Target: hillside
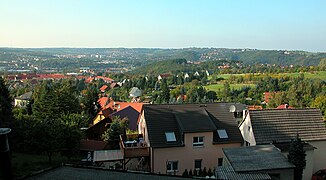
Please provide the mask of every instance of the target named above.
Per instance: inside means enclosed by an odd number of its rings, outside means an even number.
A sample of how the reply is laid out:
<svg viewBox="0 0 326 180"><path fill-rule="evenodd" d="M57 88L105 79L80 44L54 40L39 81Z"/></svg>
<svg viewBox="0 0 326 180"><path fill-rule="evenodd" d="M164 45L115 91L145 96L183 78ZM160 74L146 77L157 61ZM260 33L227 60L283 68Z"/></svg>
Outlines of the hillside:
<svg viewBox="0 0 326 180"><path fill-rule="evenodd" d="M299 66L317 66L320 62L322 58L326 58L326 53L314 53L302 51L268 50L244 49L208 48L194 48L172 49L148 48L0 48L0 69L10 70L14 69L30 69L29 67L47 68L58 69L58 71L72 70L76 70L80 67L84 66L101 71L105 71L109 68L123 68L127 71L134 69L134 73L153 73L163 73L171 71L179 72L180 71L194 71L198 69L208 69L214 65L223 65L223 61L232 62L240 62L244 65L269 64L281 65L286 66L290 65ZM189 63L178 64L172 60L183 59ZM200 68L197 64L201 61Z"/></svg>

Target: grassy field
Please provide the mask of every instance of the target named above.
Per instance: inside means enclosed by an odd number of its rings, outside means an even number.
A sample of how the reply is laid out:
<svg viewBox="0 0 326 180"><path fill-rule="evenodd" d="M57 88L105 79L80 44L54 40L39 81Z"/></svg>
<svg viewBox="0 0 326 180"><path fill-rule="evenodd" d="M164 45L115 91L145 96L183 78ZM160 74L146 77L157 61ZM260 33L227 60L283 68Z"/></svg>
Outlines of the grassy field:
<svg viewBox="0 0 326 180"><path fill-rule="evenodd" d="M219 90L222 91L224 87L224 85L222 84L214 84L210 85L204 86L206 89L207 90L215 91L218 92ZM256 85L254 84L230 84L230 88L232 89L236 89L239 90L243 87L248 86L253 87Z"/></svg>

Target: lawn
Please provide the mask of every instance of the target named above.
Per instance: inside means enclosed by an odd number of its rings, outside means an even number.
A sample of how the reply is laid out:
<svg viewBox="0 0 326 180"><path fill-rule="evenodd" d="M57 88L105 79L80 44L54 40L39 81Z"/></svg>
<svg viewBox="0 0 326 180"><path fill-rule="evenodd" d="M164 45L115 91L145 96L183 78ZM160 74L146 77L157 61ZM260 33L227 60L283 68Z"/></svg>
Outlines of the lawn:
<svg viewBox="0 0 326 180"><path fill-rule="evenodd" d="M232 75L235 76L242 76L246 74L222 74L215 76L218 78L229 79ZM214 76L208 76L208 80L211 80L213 77Z"/></svg>
<svg viewBox="0 0 326 180"><path fill-rule="evenodd" d="M215 84L204 86L206 90L211 90L217 92L220 90L221 91L223 90L224 86L224 84L218 83L219 84ZM246 86L255 87L255 84L230 84L230 88L233 89L235 89L240 90L241 88Z"/></svg>
<svg viewBox="0 0 326 180"><path fill-rule="evenodd" d="M305 78L313 79L317 79L326 80L326 71L320 71L312 73L308 72L305 72L303 73ZM301 73L279 73L281 74L276 74L276 75L294 77L299 77Z"/></svg>
<svg viewBox="0 0 326 180"><path fill-rule="evenodd" d="M27 175L29 175L34 172L45 169L51 167L51 166L48 162L48 158L46 155L36 154L15 153L12 153L12 164L13 172L15 177L21 177ZM61 164L62 163L67 162L67 158L59 155L53 155L52 160L52 166L56 166Z"/></svg>

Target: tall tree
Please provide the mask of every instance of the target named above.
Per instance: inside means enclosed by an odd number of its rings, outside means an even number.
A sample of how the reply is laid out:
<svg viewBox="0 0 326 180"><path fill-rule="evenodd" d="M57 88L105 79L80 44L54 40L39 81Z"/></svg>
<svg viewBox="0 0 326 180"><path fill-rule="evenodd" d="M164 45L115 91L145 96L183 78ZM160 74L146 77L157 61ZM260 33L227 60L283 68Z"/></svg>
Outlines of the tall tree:
<svg viewBox="0 0 326 180"><path fill-rule="evenodd" d="M0 127L5 126L11 126L12 114L12 107L11 100L8 89L3 79L0 76Z"/></svg>
<svg viewBox="0 0 326 180"><path fill-rule="evenodd" d="M292 140L291 145L290 143L290 148L288 156L288 160L295 165L294 174L294 179L299 180L301 180L303 175L303 171L306 165L306 158L305 160L306 154L304 148L304 144L299 137L299 135L297 135L296 139Z"/></svg>
<svg viewBox="0 0 326 180"><path fill-rule="evenodd" d="M99 92L96 87L92 86L89 86L84 92L83 96L81 100L83 111L88 114L90 118L96 117L95 116L97 112L96 109L97 108L97 104L98 96Z"/></svg>

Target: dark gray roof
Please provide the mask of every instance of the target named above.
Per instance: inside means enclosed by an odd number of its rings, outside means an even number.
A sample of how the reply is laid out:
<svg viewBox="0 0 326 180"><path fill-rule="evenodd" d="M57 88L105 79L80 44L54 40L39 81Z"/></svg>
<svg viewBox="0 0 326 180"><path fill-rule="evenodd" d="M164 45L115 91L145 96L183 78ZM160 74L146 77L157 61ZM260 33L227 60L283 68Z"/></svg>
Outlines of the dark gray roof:
<svg viewBox="0 0 326 180"><path fill-rule="evenodd" d="M269 180L272 178L266 173L239 173L235 172L232 166L220 166L216 169L217 179L226 180Z"/></svg>
<svg viewBox="0 0 326 180"><path fill-rule="evenodd" d="M214 132L214 143L224 143L243 142L241 134L237 127L237 123L232 113L229 112L229 106L225 103L211 103L206 105L194 104L164 105L144 105L144 111L150 144L153 147L160 147L183 146L181 136L182 138L183 133L192 132ZM177 142L166 142L165 132L171 132L175 132ZM224 139L220 139L216 130L217 129L225 129L229 138Z"/></svg>
<svg viewBox="0 0 326 180"><path fill-rule="evenodd" d="M140 173L133 173L124 171L120 171L108 170L97 168L87 168L77 167L63 166L58 168L44 172L26 179L44 180L42 179L61 180L69 180L73 179L84 180L90 180L94 179L98 180L103 179L126 180L124 179L133 180L150 180L154 179L163 180L181 180L186 178L180 177L166 176L160 175Z"/></svg>
<svg viewBox="0 0 326 180"><path fill-rule="evenodd" d="M155 147L165 147L182 146L181 137L181 133L178 124L172 111L173 110L167 107L158 105L152 106L144 105L144 111L146 122L148 133L148 137L150 142L150 146ZM176 141L174 142L167 142L166 139L165 132L174 132L176 137Z"/></svg>
<svg viewBox="0 0 326 180"><path fill-rule="evenodd" d="M301 139L305 141L326 140L326 128L320 110L318 109L306 108L308 109L277 109L255 110L249 110L252 127L254 133L255 139L257 144L268 144L274 141L278 142L289 142L296 137L297 133Z"/></svg>
<svg viewBox="0 0 326 180"><path fill-rule="evenodd" d="M173 112L176 118L182 132L206 132L215 131L216 129L215 125L208 114L205 109L177 109L173 111Z"/></svg>
<svg viewBox="0 0 326 180"><path fill-rule="evenodd" d="M233 168L237 172L251 172L268 170L279 169L290 169L295 167L293 164L289 163L287 158L273 145L259 145L255 146L244 147L234 148L223 148L223 152Z"/></svg>

